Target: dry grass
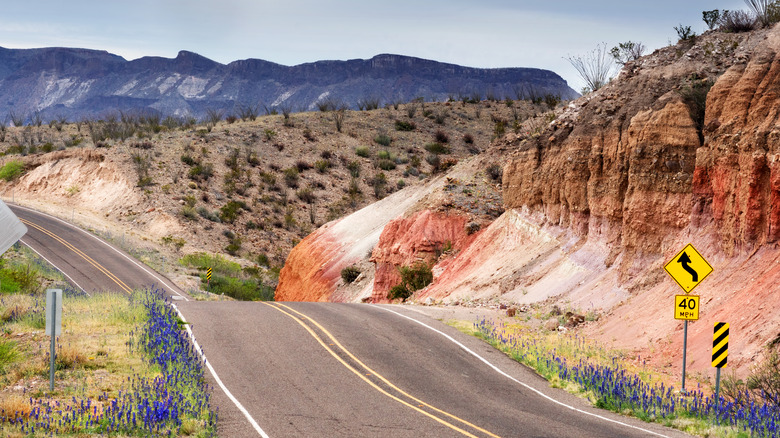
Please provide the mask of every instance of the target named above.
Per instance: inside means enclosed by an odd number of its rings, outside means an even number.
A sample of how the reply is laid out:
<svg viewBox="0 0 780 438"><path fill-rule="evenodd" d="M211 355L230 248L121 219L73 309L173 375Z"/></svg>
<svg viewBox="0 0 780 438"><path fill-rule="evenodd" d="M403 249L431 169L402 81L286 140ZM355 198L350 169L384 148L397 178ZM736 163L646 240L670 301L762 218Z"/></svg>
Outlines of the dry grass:
<svg viewBox="0 0 780 438"><path fill-rule="evenodd" d="M63 333L58 339L56 355L55 391L49 392L49 364L50 338L40 329L32 327L27 319L3 324L1 328L7 337L14 339L19 358L0 374L0 400L14 400L28 412L31 408L29 400L66 403L74 397L96 399L104 393L114 398L130 376L154 374L138 355L130 352L126 344L129 334L143 315L143 310L131 305L127 296L115 294L101 294L88 298L65 297L63 305ZM3 301L34 309L35 297L21 295L3 296ZM5 311L4 305L0 303L0 311Z"/></svg>
<svg viewBox="0 0 780 438"><path fill-rule="evenodd" d="M28 399L17 394L0 393L2 395L0 398L0 421L11 422L20 419L27 419L29 416L32 409Z"/></svg>

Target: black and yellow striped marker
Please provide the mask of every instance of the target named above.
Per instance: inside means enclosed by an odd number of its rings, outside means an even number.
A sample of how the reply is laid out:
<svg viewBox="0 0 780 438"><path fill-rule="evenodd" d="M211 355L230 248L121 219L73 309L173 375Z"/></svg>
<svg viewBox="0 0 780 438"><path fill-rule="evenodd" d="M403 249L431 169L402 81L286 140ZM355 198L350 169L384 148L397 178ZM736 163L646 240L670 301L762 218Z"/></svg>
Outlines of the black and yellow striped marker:
<svg viewBox="0 0 780 438"><path fill-rule="evenodd" d="M729 323L717 322L714 326L714 331L712 361L712 367L719 368L726 367L727 365L729 331Z"/></svg>
<svg viewBox="0 0 780 438"><path fill-rule="evenodd" d="M206 277L209 282L212 276L212 269L210 266L207 270Z"/></svg>

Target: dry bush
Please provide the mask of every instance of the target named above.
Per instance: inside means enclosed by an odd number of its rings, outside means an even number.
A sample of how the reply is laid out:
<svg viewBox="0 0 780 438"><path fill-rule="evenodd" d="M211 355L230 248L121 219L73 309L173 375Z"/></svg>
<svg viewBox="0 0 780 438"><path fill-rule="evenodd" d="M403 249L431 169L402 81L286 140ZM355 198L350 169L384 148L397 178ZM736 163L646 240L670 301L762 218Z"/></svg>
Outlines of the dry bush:
<svg viewBox="0 0 780 438"><path fill-rule="evenodd" d="M32 407L29 401L31 399L14 394L3 394L0 398L0 421L3 421L11 423L18 419L27 419L32 411Z"/></svg>
<svg viewBox="0 0 780 438"><path fill-rule="evenodd" d="M71 344L62 345L60 344L57 349L55 359L57 369L61 369L74 368L78 366L81 366L87 363L87 358L85 354ZM47 364L49 359L47 357Z"/></svg>

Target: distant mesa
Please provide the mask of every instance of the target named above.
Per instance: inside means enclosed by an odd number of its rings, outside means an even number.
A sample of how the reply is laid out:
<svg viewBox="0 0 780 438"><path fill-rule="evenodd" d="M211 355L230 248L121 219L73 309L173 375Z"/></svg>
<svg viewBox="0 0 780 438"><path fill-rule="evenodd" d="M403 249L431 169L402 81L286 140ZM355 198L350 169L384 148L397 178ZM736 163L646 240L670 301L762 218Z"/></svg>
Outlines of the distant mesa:
<svg viewBox="0 0 780 438"><path fill-rule="evenodd" d="M163 115L203 117L210 110L235 111L240 105L284 108L294 111L316 110L326 100L342 103L356 110L367 100L384 104L409 101L421 97L428 101L467 98L517 98L521 96L554 94L568 100L579 96L561 77L551 71L532 68L504 68L486 69L466 67L406 56L382 54L367 60L323 61L287 66L257 59L235 61L225 65L188 51L180 51L176 58L146 57L130 61L104 51L69 48L9 49L0 48L0 113L30 116L37 112L45 120L64 117L70 120L98 117L117 111L154 111Z"/></svg>

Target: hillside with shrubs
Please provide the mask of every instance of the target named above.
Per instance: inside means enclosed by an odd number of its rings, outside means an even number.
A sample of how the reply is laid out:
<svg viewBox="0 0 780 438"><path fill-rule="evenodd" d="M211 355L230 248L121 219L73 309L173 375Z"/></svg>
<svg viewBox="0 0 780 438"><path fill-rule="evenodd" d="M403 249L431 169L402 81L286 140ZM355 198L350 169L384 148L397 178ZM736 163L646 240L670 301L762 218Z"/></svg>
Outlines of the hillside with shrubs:
<svg viewBox="0 0 780 438"><path fill-rule="evenodd" d="M78 223L126 247L157 268L198 274L171 262L193 252L219 253L260 271L267 285L272 286L293 245L325 223L337 219L403 188L418 185L442 173L460 161L483 152L494 138L521 128L521 123L558 105L560 100L549 95L512 100L466 98L444 102L416 101L354 112L325 105L317 112L270 114L247 112L226 115L213 110L202 122L143 114L114 113L98 120L85 120L75 123L57 120L1 128L0 135L0 194L5 199L29 204Z"/></svg>

